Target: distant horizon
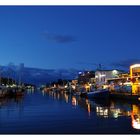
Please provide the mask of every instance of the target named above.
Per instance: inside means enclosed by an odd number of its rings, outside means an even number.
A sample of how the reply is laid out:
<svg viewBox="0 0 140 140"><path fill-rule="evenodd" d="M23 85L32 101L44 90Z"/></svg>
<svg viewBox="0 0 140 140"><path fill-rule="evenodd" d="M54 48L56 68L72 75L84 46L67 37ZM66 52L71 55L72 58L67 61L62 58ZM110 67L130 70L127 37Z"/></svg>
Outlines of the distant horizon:
<svg viewBox="0 0 140 140"><path fill-rule="evenodd" d="M41 67L29 66L22 62L17 64L18 63L10 62L7 64L0 65L0 66L5 67L7 67L11 65L12 66L16 66L17 67L21 65L19 64L24 64L24 68L38 69L47 70L72 70L87 71L92 71L93 70L94 71L99 70L99 67L89 68L80 68L82 69L73 67L69 68L64 68L66 67L62 68L47 68ZM113 67L111 68L112 67L105 68L107 67L102 67L101 70L111 70L115 69L118 70L122 70L127 71L128 70L129 72L129 67L127 68L116 68L118 67L114 68Z"/></svg>

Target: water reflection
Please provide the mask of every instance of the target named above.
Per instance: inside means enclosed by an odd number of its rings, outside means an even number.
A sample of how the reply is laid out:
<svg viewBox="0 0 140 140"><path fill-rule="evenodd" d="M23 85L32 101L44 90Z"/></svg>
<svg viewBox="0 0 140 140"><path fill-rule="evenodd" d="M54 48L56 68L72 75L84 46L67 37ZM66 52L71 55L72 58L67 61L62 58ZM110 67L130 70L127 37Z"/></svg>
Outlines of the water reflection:
<svg viewBox="0 0 140 140"><path fill-rule="evenodd" d="M135 103L131 104L133 103L121 102L111 101L109 106L102 106L98 104L96 106L96 112L98 116L106 117L115 118L113 119L118 119L120 117L124 117L122 116L129 117L131 118L131 126L135 129L139 129L140 131L140 104L133 104Z"/></svg>
<svg viewBox="0 0 140 140"><path fill-rule="evenodd" d="M89 117L92 117L92 113L96 113L96 116L99 118L108 118L118 119L121 117L127 117L131 119L131 124L132 128L136 129L140 129L140 103L135 104L130 102L119 101L107 100L108 101L100 100L90 100L83 98L79 97L81 96L76 96L63 92L58 93L60 92L54 93L56 92L52 92L48 93L44 93L52 97L55 100L64 100L65 102L70 104L71 102L71 105L76 107L77 106L81 108L84 108L87 112Z"/></svg>
<svg viewBox="0 0 140 140"><path fill-rule="evenodd" d="M131 104L124 103L118 102L110 101L109 100L108 105L104 105L100 102L99 104L97 101L96 106L96 112L98 116L106 118L108 117L116 119L119 117L124 116L130 116L132 110L131 108Z"/></svg>
<svg viewBox="0 0 140 140"><path fill-rule="evenodd" d="M73 106L77 106L78 104L78 102L75 96L72 96L72 104Z"/></svg>
<svg viewBox="0 0 140 140"><path fill-rule="evenodd" d="M69 98L67 94L65 92L64 97L67 104L69 99Z"/></svg>
<svg viewBox="0 0 140 140"><path fill-rule="evenodd" d="M105 118L109 116L108 108L104 107L97 106L96 108L96 112L97 116L101 116L105 117Z"/></svg>
<svg viewBox="0 0 140 140"><path fill-rule="evenodd" d="M37 91L35 93L29 92L23 96L18 96L14 98L0 98L0 126L1 124L0 132L11 133L14 131L15 133L19 132L20 133L47 133L51 132L52 133L58 132L65 133L63 132L70 133L78 133L82 134L85 133L89 134L98 133L109 133L113 132L118 133L140 133L140 103L134 103L121 101L109 100L91 100L63 92L51 92L47 93L45 92L41 93Z"/></svg>
<svg viewBox="0 0 140 140"><path fill-rule="evenodd" d="M136 129L140 129L140 106L132 105L131 120L132 118L132 127Z"/></svg>
<svg viewBox="0 0 140 140"><path fill-rule="evenodd" d="M4 98L0 98L0 108L4 107L5 106L9 104L7 103L13 102L17 104L18 104L22 103L23 99L23 96L16 96L12 98L6 97Z"/></svg>
<svg viewBox="0 0 140 140"><path fill-rule="evenodd" d="M69 95L67 94L64 91L60 91L60 92L53 92L53 91L50 91L47 93L45 91L42 91L42 94L44 97L46 94L53 98L54 100L65 100L66 103L69 103L69 100L70 98ZM73 98L75 98L73 97ZM74 100L74 99L73 100Z"/></svg>
<svg viewBox="0 0 140 140"><path fill-rule="evenodd" d="M80 96L77 96L69 94L63 91L59 92L55 92L51 91L46 93L46 92L43 91L42 94L44 96L46 94L53 98L55 100L63 100L67 103L71 103L71 105L77 107L75 106L80 106L86 109L88 113L89 117L90 115L91 109L91 105L88 99L81 98Z"/></svg>
<svg viewBox="0 0 140 140"><path fill-rule="evenodd" d="M29 94L33 94L35 91L35 89L33 88L29 89L26 89L26 93ZM44 93L46 92L42 91L43 94L46 94Z"/></svg>
<svg viewBox="0 0 140 140"><path fill-rule="evenodd" d="M86 104L88 113L89 117L90 115L91 109L91 105L88 99L85 99Z"/></svg>

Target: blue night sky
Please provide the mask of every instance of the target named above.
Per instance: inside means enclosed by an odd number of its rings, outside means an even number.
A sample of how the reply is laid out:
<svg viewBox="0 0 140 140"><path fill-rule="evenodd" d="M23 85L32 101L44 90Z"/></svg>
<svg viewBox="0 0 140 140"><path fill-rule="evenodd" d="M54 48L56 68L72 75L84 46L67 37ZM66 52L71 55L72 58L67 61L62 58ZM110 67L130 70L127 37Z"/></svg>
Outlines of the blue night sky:
<svg viewBox="0 0 140 140"><path fill-rule="evenodd" d="M95 68L97 64L101 63L105 68L112 67L117 67L126 66L132 63L136 62L140 62L140 6L135 7L129 6L131 7L120 7L92 6L88 7L76 6L66 6L62 7L58 6L31 6L21 6L9 6L1 6L0 9L0 64L5 65L11 62L18 64L22 62L25 63L25 66L32 67L44 68L48 69L69 68L85 68L90 69Z"/></svg>

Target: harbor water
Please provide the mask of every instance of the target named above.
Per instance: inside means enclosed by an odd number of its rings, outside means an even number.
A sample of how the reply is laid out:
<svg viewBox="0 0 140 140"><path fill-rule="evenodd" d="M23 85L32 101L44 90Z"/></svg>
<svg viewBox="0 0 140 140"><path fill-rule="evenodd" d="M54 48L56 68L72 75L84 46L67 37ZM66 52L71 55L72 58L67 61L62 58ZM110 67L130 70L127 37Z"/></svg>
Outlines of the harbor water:
<svg viewBox="0 0 140 140"><path fill-rule="evenodd" d="M135 104L131 102L118 100L90 100L76 96L65 93L43 93L39 91L32 92L28 90L24 96L20 96L12 98L0 98L0 134L140 134L140 103Z"/></svg>

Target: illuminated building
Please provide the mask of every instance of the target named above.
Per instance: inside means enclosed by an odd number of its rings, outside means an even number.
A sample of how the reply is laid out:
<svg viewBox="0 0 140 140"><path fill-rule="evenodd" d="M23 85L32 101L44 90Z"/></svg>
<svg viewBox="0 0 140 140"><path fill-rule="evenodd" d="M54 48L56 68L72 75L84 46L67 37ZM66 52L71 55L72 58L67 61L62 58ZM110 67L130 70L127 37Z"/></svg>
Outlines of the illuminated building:
<svg viewBox="0 0 140 140"><path fill-rule="evenodd" d="M113 82L114 84L123 85L121 84L125 85L128 84L126 85L130 84L130 74L127 72L122 72L118 74L118 78L108 78L107 81L108 85L109 84Z"/></svg>
<svg viewBox="0 0 140 140"><path fill-rule="evenodd" d="M121 71L115 70L99 70L95 72L95 77L97 85L98 84L106 84L108 79L118 78L120 73L121 73Z"/></svg>
<svg viewBox="0 0 140 140"><path fill-rule="evenodd" d="M130 74L132 89L132 93L135 94L140 94L140 64L133 64L135 65L131 65L130 68Z"/></svg>
<svg viewBox="0 0 140 140"><path fill-rule="evenodd" d="M135 65L131 65L130 68L130 77L132 78L140 76L140 64L133 64Z"/></svg>

